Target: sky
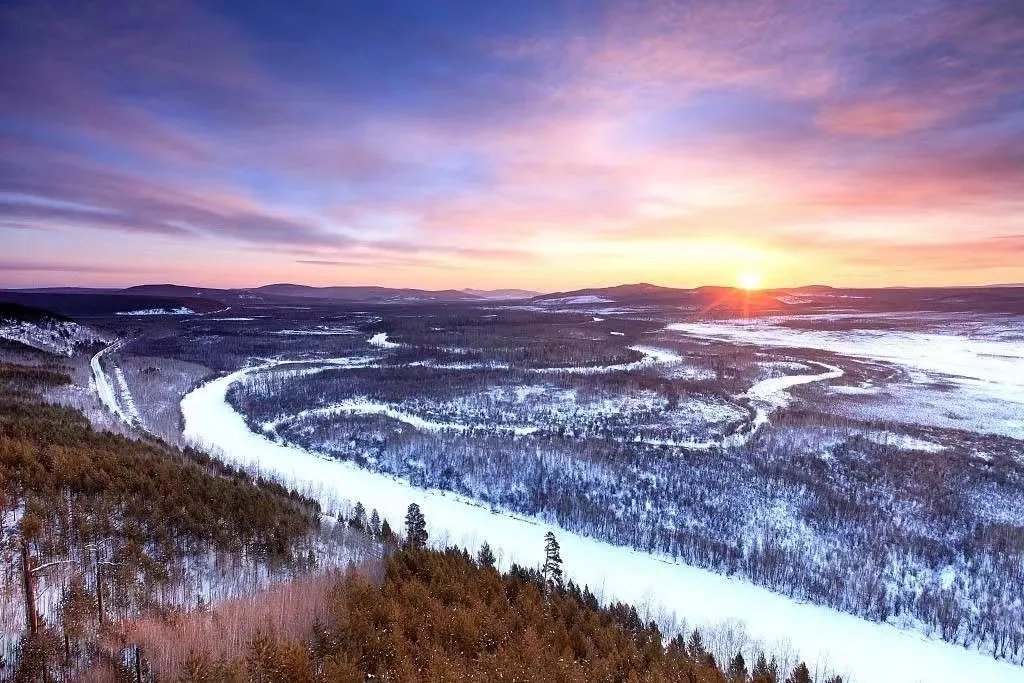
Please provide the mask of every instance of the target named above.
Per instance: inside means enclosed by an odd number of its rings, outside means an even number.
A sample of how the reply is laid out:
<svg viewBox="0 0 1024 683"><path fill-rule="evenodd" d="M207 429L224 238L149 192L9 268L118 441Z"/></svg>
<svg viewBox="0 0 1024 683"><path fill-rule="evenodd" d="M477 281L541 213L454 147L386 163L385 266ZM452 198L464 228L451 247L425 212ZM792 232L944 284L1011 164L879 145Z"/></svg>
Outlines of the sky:
<svg viewBox="0 0 1024 683"><path fill-rule="evenodd" d="M242 287L281 282L423 287L521 287L547 291L645 281L671 286L727 285L756 276L768 287L820 283L839 286L948 285L1024 282L1024 7L1019 0L862 2L778 0L433 2L110 0L71 3L6 1L0 5L0 287L67 285L120 286L149 282Z"/></svg>

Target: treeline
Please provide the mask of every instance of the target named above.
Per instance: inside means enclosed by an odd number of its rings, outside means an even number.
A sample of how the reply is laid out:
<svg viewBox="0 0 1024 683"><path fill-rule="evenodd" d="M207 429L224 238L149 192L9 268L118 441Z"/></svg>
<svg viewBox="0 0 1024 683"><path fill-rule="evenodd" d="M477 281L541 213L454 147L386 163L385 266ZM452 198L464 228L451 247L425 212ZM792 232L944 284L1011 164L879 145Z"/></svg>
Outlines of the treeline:
<svg viewBox="0 0 1024 683"><path fill-rule="evenodd" d="M57 670L70 674L88 658L87 647L106 624L153 605L208 599L219 574L259 577L301 568L313 562L312 534L319 526L318 504L280 486L220 463L199 452L175 450L156 440L135 440L93 430L80 412L40 402L36 392L69 381L60 369L0 363L0 623L0 680L7 672L17 680L37 681L41 671Z"/></svg>
<svg viewBox="0 0 1024 683"><path fill-rule="evenodd" d="M648 681L690 683L812 683L812 674L803 663L783 672L774 659L761 654L747 661L739 651L721 663L709 651L699 631L667 638L654 623L645 623L632 606L619 603L603 607L587 588L562 583L557 541L549 533L542 569L513 566L504 574L496 569L486 544L475 558L463 549L429 550L424 545L421 513L410 508L405 538L387 537L389 551L382 571L352 571L335 579L303 582L298 589L302 601L285 601L279 588L245 602L214 609L213 615L195 614L127 628L121 648L104 670L104 675L149 681L255 681L361 683L367 680L461 682L591 682ZM821 683L841 683L842 679L833 675ZM265 623L264 629L252 630L251 623Z"/></svg>

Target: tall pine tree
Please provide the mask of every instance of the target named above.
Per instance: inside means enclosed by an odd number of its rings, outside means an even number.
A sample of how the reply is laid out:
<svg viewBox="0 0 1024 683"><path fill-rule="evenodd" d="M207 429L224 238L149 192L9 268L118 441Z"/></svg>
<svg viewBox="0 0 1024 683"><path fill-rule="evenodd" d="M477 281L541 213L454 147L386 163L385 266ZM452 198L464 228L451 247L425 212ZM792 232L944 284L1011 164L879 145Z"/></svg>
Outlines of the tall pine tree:
<svg viewBox="0 0 1024 683"><path fill-rule="evenodd" d="M545 534L545 561L542 568L542 574L545 580L549 590L561 590L563 587L563 579L562 560L560 556L560 546L553 533L550 531Z"/></svg>
<svg viewBox="0 0 1024 683"><path fill-rule="evenodd" d="M481 567L490 568L494 566L495 561L495 557L488 543L485 541L480 548L477 555L477 564Z"/></svg>
<svg viewBox="0 0 1024 683"><path fill-rule="evenodd" d="M753 669L750 675L750 683L778 683L777 665L773 657L770 665L766 660L763 651L759 656Z"/></svg>
<svg viewBox="0 0 1024 683"><path fill-rule="evenodd" d="M741 652L738 652L729 664L727 671L727 678L732 683L746 683L748 674L745 662Z"/></svg>
<svg viewBox="0 0 1024 683"><path fill-rule="evenodd" d="M786 679L786 683L812 683L812 679L809 670L805 663L801 662L793 671L790 676Z"/></svg>
<svg viewBox="0 0 1024 683"><path fill-rule="evenodd" d="M413 503L409 505L405 520L406 532L406 542L409 547L422 549L426 547L428 536L424 516L417 504Z"/></svg>

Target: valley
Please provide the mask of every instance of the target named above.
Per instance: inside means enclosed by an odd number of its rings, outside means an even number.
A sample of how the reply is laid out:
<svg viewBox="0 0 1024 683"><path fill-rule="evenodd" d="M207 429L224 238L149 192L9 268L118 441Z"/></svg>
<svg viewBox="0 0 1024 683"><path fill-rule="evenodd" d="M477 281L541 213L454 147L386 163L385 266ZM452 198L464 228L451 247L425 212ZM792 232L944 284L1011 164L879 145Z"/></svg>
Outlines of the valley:
<svg viewBox="0 0 1024 683"><path fill-rule="evenodd" d="M1015 371L1024 356L1024 318L1009 293L995 311L933 292L833 292L831 297L795 292L751 293L615 289L505 301L338 302L303 297L269 301L234 300L208 313L182 314L168 301L165 315L125 316L106 310L77 318L115 339L92 356L91 381L104 407L128 428L199 447L226 462L294 488L329 510L346 510L358 502L398 527L410 501L422 506L434 541L474 549L487 540L502 566L530 563L544 530L557 530L569 576L609 600L629 600L668 629L741 623L742 647L772 651L791 648L807 661L850 680L938 680L950 671L994 681L1019 679L1024 652L1020 593L1024 507L1024 403Z"/></svg>

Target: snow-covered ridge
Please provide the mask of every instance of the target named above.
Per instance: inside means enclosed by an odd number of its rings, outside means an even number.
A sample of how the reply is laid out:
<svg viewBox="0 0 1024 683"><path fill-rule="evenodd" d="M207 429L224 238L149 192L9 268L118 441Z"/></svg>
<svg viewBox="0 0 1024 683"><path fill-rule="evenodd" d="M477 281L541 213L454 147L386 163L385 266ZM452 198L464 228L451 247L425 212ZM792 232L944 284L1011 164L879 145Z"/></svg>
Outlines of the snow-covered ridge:
<svg viewBox="0 0 1024 683"><path fill-rule="evenodd" d="M597 304L614 303L609 299L594 295L580 295L576 296L570 296L545 299L539 302L543 305L582 305Z"/></svg>
<svg viewBox="0 0 1024 683"><path fill-rule="evenodd" d="M406 481L364 470L351 463L329 459L298 447L277 443L250 430L243 419L226 401L227 390L256 369L246 368L212 381L188 394L181 403L186 439L231 463L254 468L293 487L310 492L328 505L345 498L375 509L393 525L400 525L408 503L417 502L425 513L432 538L475 549L486 539L498 552L502 566L515 562L531 566L539 562L542 535L550 528L559 534L567 577L589 586L608 600L618 599L678 613L696 625L716 624L730 618L744 621L751 636L770 643L788 638L809 663L827 661L857 682L976 680L997 683L1021 681L1024 669L957 646L822 607L799 602L741 580L676 563L670 559L616 546L553 527L541 520L490 510L463 496L416 488ZM786 389L777 383L749 391L760 400L770 400Z"/></svg>
<svg viewBox="0 0 1024 683"><path fill-rule="evenodd" d="M36 321L29 321L6 318L0 318L0 338L18 342L43 351L70 357L78 348L106 340L105 336L88 327L72 321L62 320L47 317L43 317Z"/></svg>
<svg viewBox="0 0 1024 683"><path fill-rule="evenodd" d="M196 311L184 306L174 308L159 308L143 309L131 311L121 311L114 314L120 316L160 316L164 315L169 316L195 315ZM222 311L228 309L221 309Z"/></svg>

